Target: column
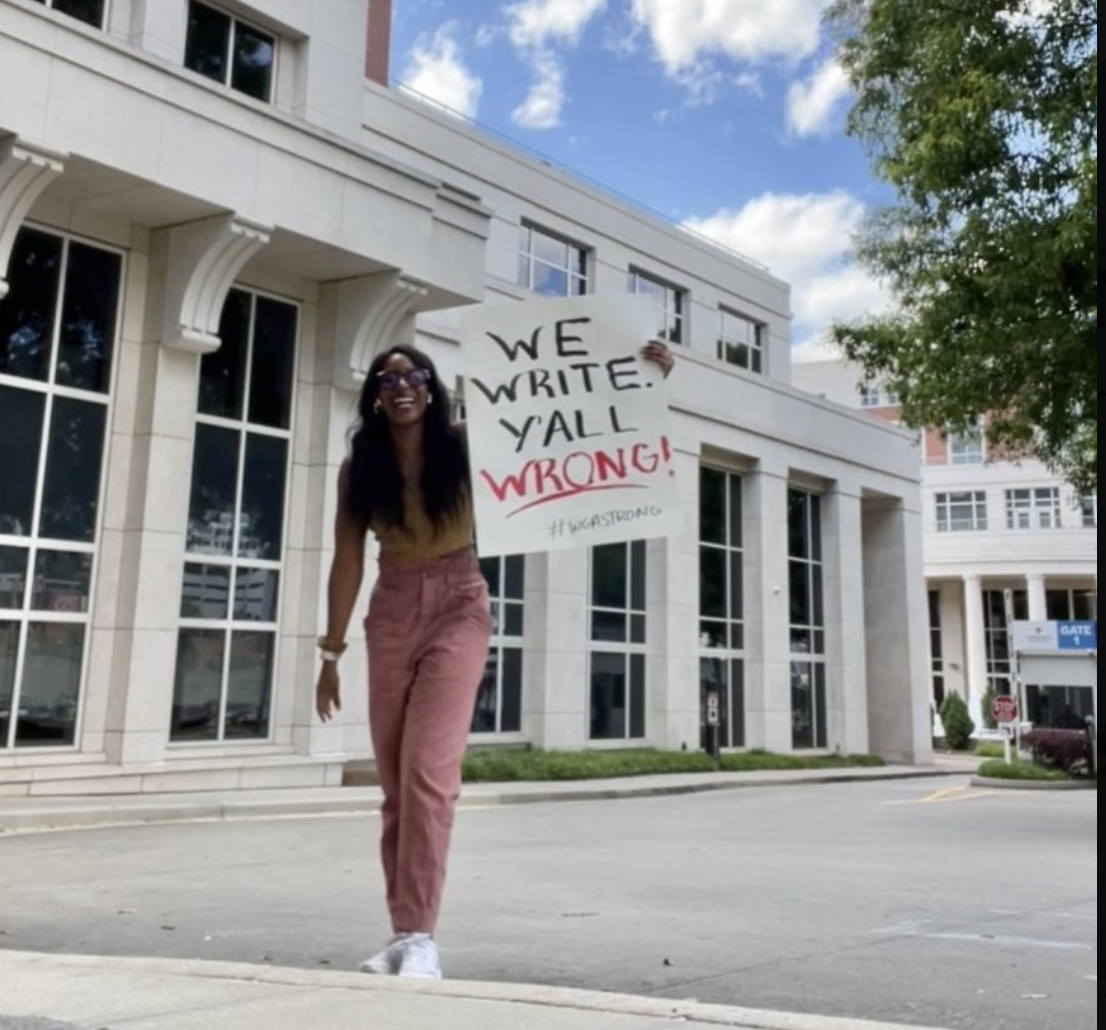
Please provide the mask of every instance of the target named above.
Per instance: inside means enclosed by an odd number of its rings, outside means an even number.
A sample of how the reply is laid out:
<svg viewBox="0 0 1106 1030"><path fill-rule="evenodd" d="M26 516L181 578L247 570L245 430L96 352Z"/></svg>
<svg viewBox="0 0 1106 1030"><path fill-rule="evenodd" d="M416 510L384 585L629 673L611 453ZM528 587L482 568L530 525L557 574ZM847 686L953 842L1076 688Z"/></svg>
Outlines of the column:
<svg viewBox="0 0 1106 1030"><path fill-rule="evenodd" d="M1045 582L1045 576L1040 573L1030 573L1025 576L1028 599L1028 617L1030 621L1046 621L1048 617Z"/></svg>
<svg viewBox="0 0 1106 1030"><path fill-rule="evenodd" d="M980 576L967 574L964 578L965 660L966 664L965 671L966 699L971 717L978 724L981 718L983 697L988 685L983 600Z"/></svg>

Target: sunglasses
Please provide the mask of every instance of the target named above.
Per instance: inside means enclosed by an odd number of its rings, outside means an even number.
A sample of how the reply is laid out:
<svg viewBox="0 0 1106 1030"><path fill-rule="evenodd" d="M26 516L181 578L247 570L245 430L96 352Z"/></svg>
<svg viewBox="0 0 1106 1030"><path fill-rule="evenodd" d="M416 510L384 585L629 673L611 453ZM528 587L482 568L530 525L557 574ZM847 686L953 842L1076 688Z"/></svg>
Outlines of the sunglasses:
<svg viewBox="0 0 1106 1030"><path fill-rule="evenodd" d="M405 384L412 390L417 390L428 385L432 379L431 374L427 369L415 368L403 372L387 371L378 374L378 381L380 388L383 392L393 392L399 388L401 383Z"/></svg>

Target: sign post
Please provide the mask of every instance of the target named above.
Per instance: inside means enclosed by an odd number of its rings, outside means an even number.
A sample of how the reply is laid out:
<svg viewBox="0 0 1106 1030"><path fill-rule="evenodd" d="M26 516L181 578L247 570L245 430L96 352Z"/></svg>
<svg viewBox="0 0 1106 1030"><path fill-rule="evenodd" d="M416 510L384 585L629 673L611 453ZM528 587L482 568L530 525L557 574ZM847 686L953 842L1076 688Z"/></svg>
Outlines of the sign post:
<svg viewBox="0 0 1106 1030"><path fill-rule="evenodd" d="M991 707L991 714L1002 730L1004 743L1004 757L1007 764L1011 764L1011 751L1010 744L1012 728L1016 731L1016 725L1019 714L1019 707L1017 698L1012 695L998 695L993 699Z"/></svg>

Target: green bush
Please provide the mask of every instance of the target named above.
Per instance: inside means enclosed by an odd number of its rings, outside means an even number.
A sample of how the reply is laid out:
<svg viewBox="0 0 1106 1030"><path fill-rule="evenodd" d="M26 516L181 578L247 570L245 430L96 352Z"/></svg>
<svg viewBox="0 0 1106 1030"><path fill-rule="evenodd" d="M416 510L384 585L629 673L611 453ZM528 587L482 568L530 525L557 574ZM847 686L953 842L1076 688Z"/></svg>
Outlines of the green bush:
<svg viewBox="0 0 1106 1030"><path fill-rule="evenodd" d="M1061 781L1070 779L1067 775L1054 769L1050 769L1032 762L1015 760L1010 763L1000 760L993 760L983 763L978 770L978 775L985 778L1011 780L1046 781Z"/></svg>
<svg viewBox="0 0 1106 1030"><path fill-rule="evenodd" d="M940 712L946 744L950 749L959 751L968 749L975 725L968 711L967 704L957 692L949 692L944 699Z"/></svg>
<svg viewBox="0 0 1106 1030"><path fill-rule="evenodd" d="M982 711L981 713L983 726L988 729L997 729L997 722L992 713L992 705L998 693L993 686L989 686L982 696L981 705Z"/></svg>
<svg viewBox="0 0 1106 1030"><path fill-rule="evenodd" d="M980 758L991 759L1005 759L1005 744L998 742L991 741L977 744L974 750L974 754Z"/></svg>

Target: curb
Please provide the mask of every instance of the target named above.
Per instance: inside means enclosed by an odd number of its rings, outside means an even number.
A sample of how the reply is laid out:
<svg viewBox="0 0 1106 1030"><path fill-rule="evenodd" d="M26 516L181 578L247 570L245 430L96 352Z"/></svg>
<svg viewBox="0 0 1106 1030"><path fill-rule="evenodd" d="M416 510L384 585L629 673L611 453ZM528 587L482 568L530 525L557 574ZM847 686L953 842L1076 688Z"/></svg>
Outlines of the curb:
<svg viewBox="0 0 1106 1030"><path fill-rule="evenodd" d="M715 1005L696 1002L538 985L468 981L407 982L390 977L374 977L342 971L323 971L207 961L154 958L104 958L92 956L9 952L0 955L0 966L33 967L40 962L111 974L233 981L324 992L338 989L376 995L422 999L429 1010L450 999L482 1001L512 1005L620 1015L674 1023L685 1022L747 1030L938 1030L913 1025Z"/></svg>
<svg viewBox="0 0 1106 1030"><path fill-rule="evenodd" d="M1097 781L1065 780L1053 780L1006 779L986 777L976 775L971 778L971 785L993 789L1051 791L1065 791L1097 789Z"/></svg>

